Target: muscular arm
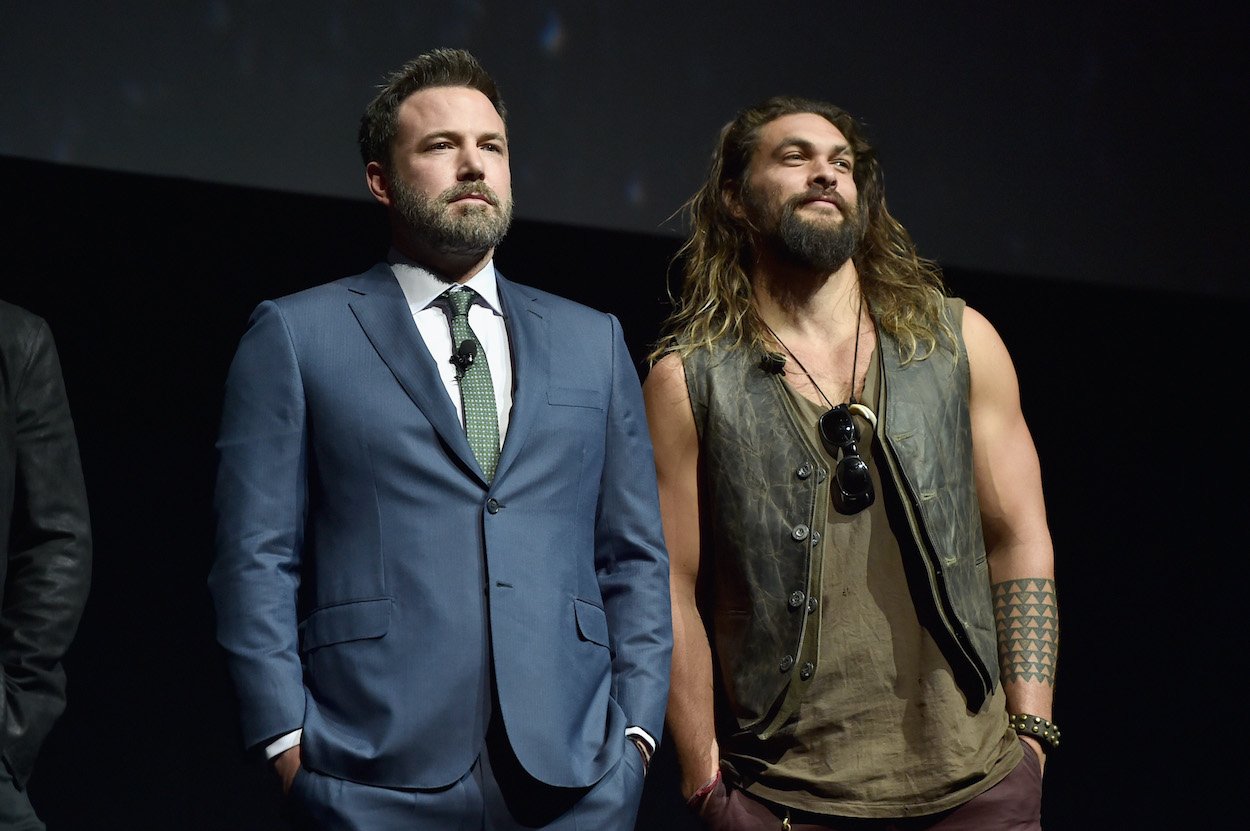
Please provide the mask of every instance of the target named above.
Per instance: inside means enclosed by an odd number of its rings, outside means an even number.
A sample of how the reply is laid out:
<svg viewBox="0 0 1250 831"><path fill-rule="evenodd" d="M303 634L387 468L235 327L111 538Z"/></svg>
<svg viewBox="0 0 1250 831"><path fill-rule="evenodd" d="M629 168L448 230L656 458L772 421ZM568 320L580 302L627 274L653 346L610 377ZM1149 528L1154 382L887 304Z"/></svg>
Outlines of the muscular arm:
<svg viewBox="0 0 1250 831"><path fill-rule="evenodd" d="M1029 713L1051 719L1059 636L1052 543L1046 519L1038 456L1022 412L1015 369L1003 341L985 317L968 307L962 320L971 373L971 412L975 472L988 558L999 647L1001 673L1009 713ZM1043 747L1026 736L1044 760Z"/></svg>
<svg viewBox="0 0 1250 831"><path fill-rule="evenodd" d="M681 792L686 798L718 773L719 751L715 733L712 680L712 660L707 633L696 603L696 586L700 563L700 537L698 491L698 440L681 361L676 355L667 355L651 369L643 389L655 457L663 527L670 559L670 583L674 644L666 724L682 770Z"/></svg>

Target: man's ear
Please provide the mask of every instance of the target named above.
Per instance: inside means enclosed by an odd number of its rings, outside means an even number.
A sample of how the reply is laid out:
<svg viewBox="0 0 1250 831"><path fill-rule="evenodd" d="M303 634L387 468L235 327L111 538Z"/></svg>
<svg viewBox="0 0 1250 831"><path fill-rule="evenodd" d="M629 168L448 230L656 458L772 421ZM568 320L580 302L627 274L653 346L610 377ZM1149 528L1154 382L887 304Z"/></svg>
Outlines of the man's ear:
<svg viewBox="0 0 1250 831"><path fill-rule="evenodd" d="M390 207L392 203L392 198L390 192L390 186L389 177L382 164L376 161L371 161L366 164L365 173L367 187L377 201L385 206Z"/></svg>

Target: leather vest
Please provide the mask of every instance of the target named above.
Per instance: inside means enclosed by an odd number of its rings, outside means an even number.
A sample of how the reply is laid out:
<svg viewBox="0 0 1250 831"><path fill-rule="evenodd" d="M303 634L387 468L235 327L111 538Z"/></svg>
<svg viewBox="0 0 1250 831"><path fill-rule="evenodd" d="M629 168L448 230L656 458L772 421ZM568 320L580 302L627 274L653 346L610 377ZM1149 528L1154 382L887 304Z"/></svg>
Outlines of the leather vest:
<svg viewBox="0 0 1250 831"><path fill-rule="evenodd" d="M817 500L830 499L827 460L796 421L799 413L789 404L782 376L767 370L759 350L697 349L683 360L702 456L704 564L711 564L707 592L701 596L726 701L741 727L765 734L784 719L776 708L793 674L806 627L817 627L819 615L808 614L807 596L812 592L812 550L821 543L813 528ZM896 489L911 539L899 541L905 557L917 557L933 603L927 614L946 635L953 669L974 709L998 683L997 645L987 565L974 478L970 419L968 361L961 334L954 350L945 343L926 358L902 365L897 341L880 331L878 343L881 478ZM963 302L952 298L946 307L958 334Z"/></svg>

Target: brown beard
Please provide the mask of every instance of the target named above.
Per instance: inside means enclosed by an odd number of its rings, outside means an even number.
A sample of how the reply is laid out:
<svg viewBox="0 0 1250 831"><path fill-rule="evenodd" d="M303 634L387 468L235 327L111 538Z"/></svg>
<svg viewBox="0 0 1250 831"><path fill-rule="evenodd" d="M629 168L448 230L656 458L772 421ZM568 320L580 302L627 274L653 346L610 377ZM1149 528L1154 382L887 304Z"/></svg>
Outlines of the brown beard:
<svg viewBox="0 0 1250 831"><path fill-rule="evenodd" d="M392 177L391 188L395 209L402 216L412 233L433 249L448 254L464 255L483 253L497 246L505 236L512 220L512 199L501 200L495 192L482 182L462 182L444 191L436 197L429 197L409 187L399 177ZM498 210L492 210L484 206L472 206L457 214L449 210L451 201L470 194L483 195Z"/></svg>
<svg viewBox="0 0 1250 831"><path fill-rule="evenodd" d="M748 189L743 190L744 203L759 228L762 244L793 264L828 273L836 270L853 257L866 231L862 214L839 195L835 195L835 201L843 215L843 222L835 224L805 219L797 213L799 207L816 195L810 192L788 199L775 216L769 216L769 209Z"/></svg>

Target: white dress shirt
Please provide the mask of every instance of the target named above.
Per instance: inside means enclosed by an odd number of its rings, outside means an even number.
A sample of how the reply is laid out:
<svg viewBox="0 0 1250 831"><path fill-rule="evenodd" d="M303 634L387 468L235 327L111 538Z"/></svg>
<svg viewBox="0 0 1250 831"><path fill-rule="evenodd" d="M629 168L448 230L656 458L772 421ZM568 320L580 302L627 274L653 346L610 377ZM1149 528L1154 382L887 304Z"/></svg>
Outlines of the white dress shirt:
<svg viewBox="0 0 1250 831"><path fill-rule="evenodd" d="M464 415L455 365L449 360L455 351L450 332L449 315L442 305L433 302L452 285L392 249L388 257L408 304L421 337L439 369L440 376L463 424ZM501 443L506 435L512 402L513 369L507 332L499 298L494 265L492 260L464 284L475 291L480 297L468 310L469 324L481 345L491 374L499 423L499 434Z"/></svg>

